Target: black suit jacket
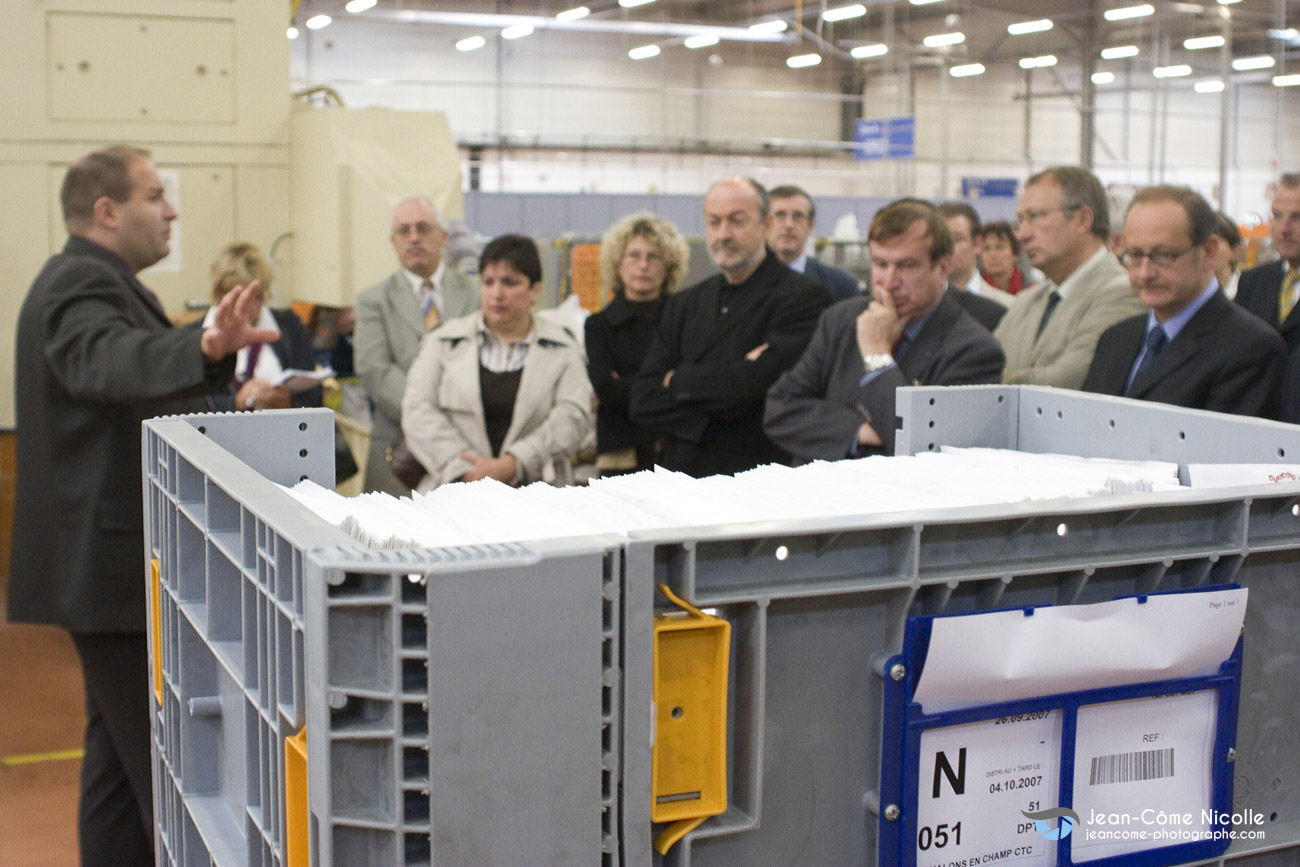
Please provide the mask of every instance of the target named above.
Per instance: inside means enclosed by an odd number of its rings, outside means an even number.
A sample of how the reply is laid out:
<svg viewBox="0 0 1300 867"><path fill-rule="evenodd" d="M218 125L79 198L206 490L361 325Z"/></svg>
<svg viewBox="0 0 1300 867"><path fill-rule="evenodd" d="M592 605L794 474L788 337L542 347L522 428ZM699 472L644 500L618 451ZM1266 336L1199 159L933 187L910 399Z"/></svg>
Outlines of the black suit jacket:
<svg viewBox="0 0 1300 867"><path fill-rule="evenodd" d="M810 255L806 261L804 275L827 290L834 303L861 294L862 286L856 277L841 268L821 262Z"/></svg>
<svg viewBox="0 0 1300 867"><path fill-rule="evenodd" d="M140 284L127 264L102 247L75 236L42 269L29 290L19 314L16 349L17 476L9 606L11 620L57 624L73 632L143 632L145 625L145 580L141 462L141 423L152 416L208 410L204 392L222 387L233 373L233 356L216 365L204 362L198 331L173 328L154 296Z"/></svg>
<svg viewBox="0 0 1300 867"><path fill-rule="evenodd" d="M1172 341L1167 344L1149 368L1136 379L1127 397L1171 404L1183 407L1270 418L1276 412L1275 393L1287 356L1285 344L1273 328L1233 304L1219 291L1197 312ZM1142 314L1113 325L1102 336L1082 390L1113 395L1123 395L1124 385L1144 341L1148 315Z"/></svg>
<svg viewBox="0 0 1300 867"><path fill-rule="evenodd" d="M881 437L884 445L870 453L893 454L896 424L895 393L900 386L915 385L993 384L1000 381L1006 355L992 335L965 312L949 292L939 303L897 365L883 370L864 386L860 383L866 373L857 339L856 319L871 303L864 297L832 305L822 316L809 346L794 368L782 375L768 393L764 429L777 444L803 459L835 460L848 457L856 445L859 426L867 421Z"/></svg>
<svg viewBox="0 0 1300 867"><path fill-rule="evenodd" d="M632 422L659 432L664 440L659 462L664 467L697 476L738 472L764 464L788 462L790 456L767 438L762 429L764 398L771 383L797 360L807 344L821 312L831 301L825 290L804 276L792 272L769 250L756 271L741 287L724 289L724 278L718 274L669 298L645 362L632 384L630 404ZM765 343L768 347L755 361L746 360L745 355ZM725 315L720 309L724 291L730 301ZM662 385L666 372L675 371L668 387Z"/></svg>
<svg viewBox="0 0 1300 867"><path fill-rule="evenodd" d="M1294 352L1300 345L1300 305L1280 324L1278 319L1280 290L1286 269L1286 261L1281 260L1249 269L1241 273L1235 298L1237 304L1259 317L1279 331L1286 341L1289 351Z"/></svg>
<svg viewBox="0 0 1300 867"><path fill-rule="evenodd" d="M653 442L656 438L655 433L635 425L628 414L632 380L646 357L663 309L663 301L634 304L621 295L616 297L601 311L587 318L585 322L585 344L588 361L588 375L599 402L597 412L597 447L602 453Z"/></svg>
<svg viewBox="0 0 1300 867"><path fill-rule="evenodd" d="M995 329L1007 312L1008 308L993 300L964 290L960 290L950 287L947 294L961 305L974 320L991 332Z"/></svg>

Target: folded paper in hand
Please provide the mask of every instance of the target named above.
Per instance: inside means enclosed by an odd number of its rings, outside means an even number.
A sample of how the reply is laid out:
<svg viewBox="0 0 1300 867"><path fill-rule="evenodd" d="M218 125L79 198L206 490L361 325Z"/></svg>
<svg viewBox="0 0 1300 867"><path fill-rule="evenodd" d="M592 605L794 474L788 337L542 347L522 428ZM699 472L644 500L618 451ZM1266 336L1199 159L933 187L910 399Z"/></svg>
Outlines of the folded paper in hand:
<svg viewBox="0 0 1300 867"><path fill-rule="evenodd" d="M335 376L335 371L330 367L326 366L312 371L297 369L286 369L272 382L273 386L285 388L292 393L299 393L320 385L325 379Z"/></svg>

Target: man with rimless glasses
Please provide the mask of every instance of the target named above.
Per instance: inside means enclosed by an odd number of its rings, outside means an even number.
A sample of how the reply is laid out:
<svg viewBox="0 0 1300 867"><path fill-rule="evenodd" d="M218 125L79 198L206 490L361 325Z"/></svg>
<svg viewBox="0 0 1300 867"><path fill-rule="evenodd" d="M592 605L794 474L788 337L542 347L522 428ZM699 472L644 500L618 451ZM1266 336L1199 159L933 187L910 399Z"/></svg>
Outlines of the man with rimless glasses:
<svg viewBox="0 0 1300 867"><path fill-rule="evenodd" d="M1216 213L1198 193L1186 187L1155 186L1141 190L1129 205L1124 228L1125 243L1120 260L1128 272L1132 290L1148 311L1109 328L1101 337L1083 390L1172 404L1183 407L1266 417L1274 412L1274 394L1287 356L1285 343L1275 329L1226 298L1213 274L1213 264L1222 240L1216 233Z"/></svg>
<svg viewBox="0 0 1300 867"><path fill-rule="evenodd" d="M1017 235L1031 264L1047 278L1034 288L1021 291L994 332L1007 354L1004 383L1044 385L1078 389L1083 383L1101 334L1106 328L1144 309L1130 291L1128 277L1106 245L1110 230L1108 201L1100 183L1088 170L1079 167L1061 166L1044 170L1029 179L1019 201Z"/></svg>

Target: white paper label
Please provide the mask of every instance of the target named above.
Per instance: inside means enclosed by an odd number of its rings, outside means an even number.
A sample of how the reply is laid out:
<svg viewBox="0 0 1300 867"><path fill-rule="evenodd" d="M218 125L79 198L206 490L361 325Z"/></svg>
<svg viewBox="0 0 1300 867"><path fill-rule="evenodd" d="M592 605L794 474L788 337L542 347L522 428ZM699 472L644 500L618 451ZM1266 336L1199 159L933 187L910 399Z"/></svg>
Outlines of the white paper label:
<svg viewBox="0 0 1300 867"><path fill-rule="evenodd" d="M1057 842L1040 834L1033 820L1025 817L1022 812L1041 812L1057 807L1062 711L1050 710L922 732L919 765L916 858L917 867L965 867L1014 861L1020 864L1054 864Z"/></svg>
<svg viewBox="0 0 1300 867"><path fill-rule="evenodd" d="M1080 862L1206 839L1212 829L1211 792L1212 755L1217 716L1217 692L1202 692L1085 706L1078 710L1073 805L1082 822L1073 837L1073 861Z"/></svg>

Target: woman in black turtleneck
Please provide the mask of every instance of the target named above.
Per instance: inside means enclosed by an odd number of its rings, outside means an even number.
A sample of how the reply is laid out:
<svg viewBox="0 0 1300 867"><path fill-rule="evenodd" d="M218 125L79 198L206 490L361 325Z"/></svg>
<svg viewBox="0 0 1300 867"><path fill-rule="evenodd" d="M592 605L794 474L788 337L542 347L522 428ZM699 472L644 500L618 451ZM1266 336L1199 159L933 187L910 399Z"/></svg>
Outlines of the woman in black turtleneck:
<svg viewBox="0 0 1300 867"><path fill-rule="evenodd" d="M675 226L645 211L621 219L603 236L600 261L604 286L615 296L604 309L586 319L585 336L589 377L598 398L597 423L598 465L602 475L607 476L653 468L657 449L654 434L632 424L628 414L630 377L637 372L648 351L661 314L664 298L679 287L689 260L689 247Z"/></svg>

